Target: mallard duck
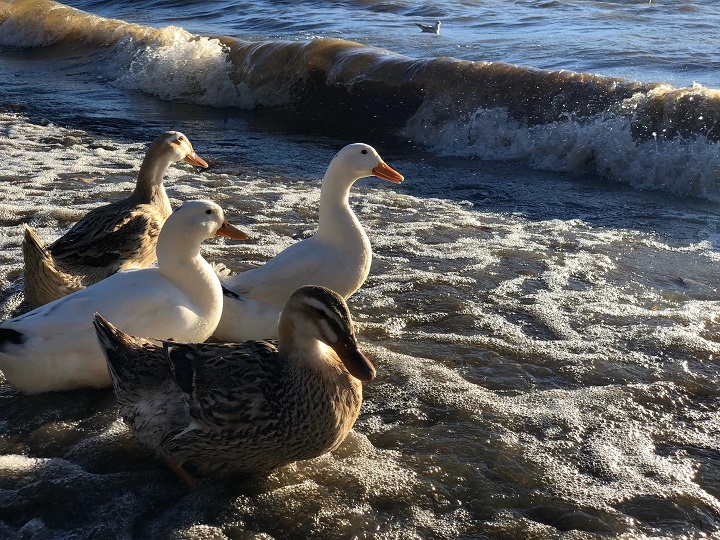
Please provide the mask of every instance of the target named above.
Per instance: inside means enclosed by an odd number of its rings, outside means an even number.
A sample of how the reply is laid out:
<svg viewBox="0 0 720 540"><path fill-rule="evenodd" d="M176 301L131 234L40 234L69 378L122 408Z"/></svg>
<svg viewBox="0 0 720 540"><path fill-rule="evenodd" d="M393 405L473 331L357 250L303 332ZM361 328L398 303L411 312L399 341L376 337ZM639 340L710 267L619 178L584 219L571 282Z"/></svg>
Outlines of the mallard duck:
<svg viewBox="0 0 720 540"><path fill-rule="evenodd" d="M110 382L104 357L98 345L92 323L94 313L101 310L121 328L137 335L170 338L186 341L203 341L211 336L220 317L222 308L222 294L220 282L213 268L200 254L201 241L217 235L246 240L247 235L226 222L221 207L209 201L189 201L171 214L162 228L157 244L157 267L129 270L117 273L104 280L17 317L0 323L0 367L7 381L23 392L32 394L46 391L108 386Z"/></svg>
<svg viewBox="0 0 720 540"><path fill-rule="evenodd" d="M267 341L221 344L216 343L190 344L165 341L158 345L148 340L129 336L97 314L94 322L100 343L106 357L121 416L141 443L159 452L182 478L193 484L187 469L204 474L262 473L292 462L318 456L339 447L356 420L362 403L362 381L371 381L376 373L373 364L359 351L348 308L338 294L324 287L305 286L291 296L281 314L278 347Z"/></svg>
<svg viewBox="0 0 720 540"><path fill-rule="evenodd" d="M362 286L369 273L372 256L370 241L348 202L350 188L360 177L375 176L396 183L404 179L402 175L388 166L370 145L356 143L345 147L332 159L322 180L318 228L315 235L290 246L262 266L239 274L221 278L224 292L224 302L222 318L214 335L219 341L276 338L278 315L290 295L299 287L310 284L326 286L346 299Z"/></svg>
<svg viewBox="0 0 720 540"><path fill-rule="evenodd" d="M125 199L94 209L81 219L63 236L47 247L26 224L23 244L25 300L33 307L42 305L99 281L117 272L131 267L146 268L155 262L155 247L160 229L172 210L163 185L163 178L170 164L182 160L206 169L209 165L195 153L189 140L180 132L168 131L156 139L149 148L140 169L133 193Z"/></svg>

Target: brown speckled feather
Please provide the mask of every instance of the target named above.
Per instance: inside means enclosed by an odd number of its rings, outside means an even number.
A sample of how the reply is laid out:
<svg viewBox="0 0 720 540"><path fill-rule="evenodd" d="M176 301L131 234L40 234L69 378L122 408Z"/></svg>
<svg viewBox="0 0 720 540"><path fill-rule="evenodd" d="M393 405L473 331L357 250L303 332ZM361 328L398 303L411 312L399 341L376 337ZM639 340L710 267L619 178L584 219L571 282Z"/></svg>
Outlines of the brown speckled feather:
<svg viewBox="0 0 720 540"><path fill-rule="evenodd" d="M362 401L362 383L347 370L346 362L367 362L368 373L355 366L353 370L371 381L375 369L357 349L351 322L345 303L339 295L322 287L309 286L301 288L292 295L281 316L280 348L268 341L221 344L188 344L169 341L157 346L147 341L125 335L97 317L95 323L107 360L122 415L139 440L158 451L174 464L207 474L263 473L293 461L312 458L334 449L342 442L358 417Z"/></svg>
<svg viewBox="0 0 720 540"><path fill-rule="evenodd" d="M270 405L284 390L278 386L283 376L283 360L274 344L266 341L256 341L237 344L206 344L192 345L169 342L165 344L165 350L172 364L178 385L187 394L190 413L195 419L209 426L220 428L231 427L241 423L269 421L273 411Z"/></svg>
<svg viewBox="0 0 720 540"><path fill-rule="evenodd" d="M155 250L157 239L163 224L169 215L160 208L146 204L138 205L127 198L110 205L93 210L77 223L62 237L50 246L49 251L61 269L73 268L83 274L90 275L96 272L106 277L130 265L146 268L155 261Z"/></svg>
<svg viewBox="0 0 720 540"><path fill-rule="evenodd" d="M92 210L79 221L64 235L48 247L44 246L35 233L27 228L23 245L25 290L28 303L35 307L48 303L67 294L91 285L117 272L131 268L146 268L156 261L156 245L161 228L172 211L169 200L162 183L166 170L171 163L183 159L201 167L207 167L207 163L195 154L191 144L181 133L172 131L159 136L149 148L139 172L135 189L129 197Z"/></svg>

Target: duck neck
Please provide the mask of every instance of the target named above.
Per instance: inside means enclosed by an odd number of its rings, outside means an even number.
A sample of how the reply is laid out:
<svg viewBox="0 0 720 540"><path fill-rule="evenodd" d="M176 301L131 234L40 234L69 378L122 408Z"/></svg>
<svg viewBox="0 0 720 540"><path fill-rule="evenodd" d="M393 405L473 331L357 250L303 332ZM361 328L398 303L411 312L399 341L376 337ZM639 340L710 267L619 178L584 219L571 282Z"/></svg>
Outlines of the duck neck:
<svg viewBox="0 0 720 540"><path fill-rule="evenodd" d="M211 266L202 256L200 252L201 239L184 238L179 239L167 234L160 234L156 247L157 261L159 271L166 276L191 299L195 304L203 309L211 311L217 306L221 310L222 292L220 282Z"/></svg>
<svg viewBox="0 0 720 540"><path fill-rule="evenodd" d="M296 329L294 324L290 317L287 316L285 311L281 311L278 322L278 350L285 355L291 355L296 348L301 345L303 340L298 340L296 334Z"/></svg>
<svg viewBox="0 0 720 540"><path fill-rule="evenodd" d="M164 177L169 167L174 161L174 159L164 158L155 149L151 148L148 152L141 166L138 176L136 186L133 192L132 196L139 204L151 204L160 206L168 216L171 211L170 203L163 184Z"/></svg>
<svg viewBox="0 0 720 540"><path fill-rule="evenodd" d="M341 172L334 169L331 164L322 182L319 212L319 223L316 235L322 240L331 243L346 242L359 234L364 237L365 233L349 204L349 197L350 189L356 178L349 182L340 181Z"/></svg>
<svg viewBox="0 0 720 540"><path fill-rule="evenodd" d="M321 360L327 355L328 346L316 339L308 337L301 332L297 332L295 325L290 317L285 317L282 311L278 323L278 349L284 356L295 359L296 363L303 369L322 372L325 362Z"/></svg>
<svg viewBox="0 0 720 540"><path fill-rule="evenodd" d="M295 407L287 411L288 417L293 418L296 425L315 430L317 425L332 426L322 435L318 436L327 452L340 444L358 417L362 400L362 386L360 381L351 376L340 359L330 347L318 340L296 330L291 322L281 314L279 326L279 352L284 359L283 366L288 380L301 381L303 397L308 388L312 389L312 406L314 413L311 417L302 410Z"/></svg>

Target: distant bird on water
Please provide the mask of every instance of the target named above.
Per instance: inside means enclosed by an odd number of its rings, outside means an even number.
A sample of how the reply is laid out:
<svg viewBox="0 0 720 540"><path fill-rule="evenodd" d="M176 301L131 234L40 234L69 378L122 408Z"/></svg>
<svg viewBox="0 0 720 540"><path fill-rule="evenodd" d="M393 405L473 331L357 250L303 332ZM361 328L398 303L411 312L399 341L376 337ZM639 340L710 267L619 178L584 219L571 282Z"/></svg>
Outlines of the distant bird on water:
<svg viewBox="0 0 720 540"><path fill-rule="evenodd" d="M440 30L441 22L437 21L432 25L427 25L419 23L414 23L419 27L423 33L428 33L439 34Z"/></svg>

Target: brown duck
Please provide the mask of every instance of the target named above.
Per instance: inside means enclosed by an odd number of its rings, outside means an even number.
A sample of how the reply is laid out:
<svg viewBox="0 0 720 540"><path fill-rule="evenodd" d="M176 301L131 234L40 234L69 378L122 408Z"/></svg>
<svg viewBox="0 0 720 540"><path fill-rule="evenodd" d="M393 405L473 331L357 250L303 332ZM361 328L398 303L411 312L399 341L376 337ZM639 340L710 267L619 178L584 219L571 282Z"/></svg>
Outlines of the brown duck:
<svg viewBox="0 0 720 540"><path fill-rule="evenodd" d="M278 343L259 341L225 344L185 344L168 341L161 344L123 334L98 314L94 319L100 345L105 353L121 416L139 440L165 458L172 468L192 486L196 482L185 469L204 474L264 473L285 464L318 456L337 448L357 420L362 400L362 381L371 381L375 376L375 366L359 351L346 303L338 294L324 287L304 286L291 296L280 316Z"/></svg>
<svg viewBox="0 0 720 540"><path fill-rule="evenodd" d="M195 153L189 140L180 132L168 131L156 139L149 148L140 169L133 193L125 199L94 209L81 219L63 236L49 246L45 246L33 230L26 225L23 244L25 299L32 307L40 306L93 284L121 270L148 267L156 261L155 248L160 229L172 210L163 185L163 178L170 164L183 160L204 169L209 165Z"/></svg>

